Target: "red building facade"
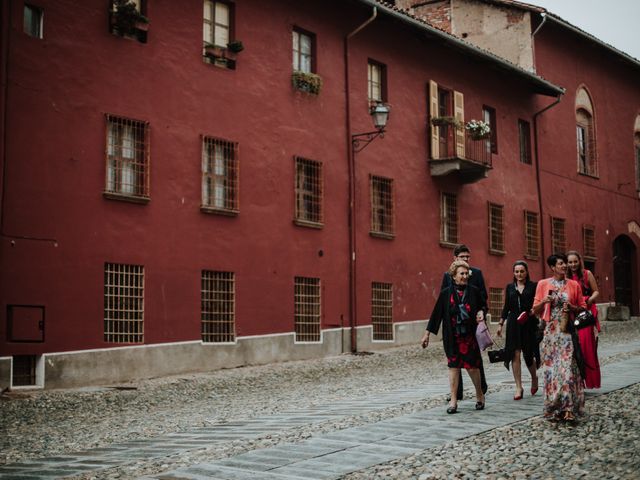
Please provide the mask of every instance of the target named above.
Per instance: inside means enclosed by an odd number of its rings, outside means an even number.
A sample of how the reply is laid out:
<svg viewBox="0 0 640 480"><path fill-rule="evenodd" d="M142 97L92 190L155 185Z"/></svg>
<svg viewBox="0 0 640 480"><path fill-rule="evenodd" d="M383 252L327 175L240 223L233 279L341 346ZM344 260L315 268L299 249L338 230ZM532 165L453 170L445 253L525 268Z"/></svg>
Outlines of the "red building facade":
<svg viewBox="0 0 640 480"><path fill-rule="evenodd" d="M600 179L565 174L575 168L575 103L566 101L536 117L545 105L585 83L593 97L597 116L622 124L634 115L617 111L640 105L636 66L612 62L618 90L602 101L611 78L605 67L591 79L579 79L565 61L571 50L556 49L553 29L536 36L536 57L546 80L398 10L375 1L321 2L272 1L267 13L259 1L137 2L141 17L129 18L99 2L38 1L27 4L14 0L3 3L2 204L0 263L0 381L5 386L37 385L49 388L125 381L144 377L375 349L416 341L434 302L455 242L468 243L489 284L495 310L515 259L530 257L532 277L542 277L548 216L565 220L567 247L579 246L582 224L595 226L599 276L613 271L611 248L601 233L639 245L628 226L640 218L637 192L618 192L617 185L634 177L633 167L605 169L605 154L599 157ZM378 101L392 108L385 134L357 153L352 147L352 136L372 130L370 110ZM433 117L492 121L493 138L474 141L464 129L429 122ZM633 143L622 146L622 132L598 129L598 146L615 144L608 161L616 165L622 154L633 157ZM638 262L630 253L631 282L637 286ZM602 282L605 299L614 295L614 283ZM613 213L608 215L589 204L595 199Z"/></svg>

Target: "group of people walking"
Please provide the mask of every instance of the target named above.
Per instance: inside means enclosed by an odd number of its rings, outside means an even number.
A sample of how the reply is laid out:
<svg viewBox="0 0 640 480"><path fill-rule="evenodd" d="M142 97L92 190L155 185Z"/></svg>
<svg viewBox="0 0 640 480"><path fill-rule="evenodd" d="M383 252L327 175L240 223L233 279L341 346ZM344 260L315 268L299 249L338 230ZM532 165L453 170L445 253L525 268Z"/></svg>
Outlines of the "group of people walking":
<svg viewBox="0 0 640 480"><path fill-rule="evenodd" d="M597 353L597 336L600 331L596 303L599 294L595 276L585 268L580 254L574 250L563 254L553 254L546 259L553 276L536 282L531 280L527 263L519 259L513 266L513 279L505 288L504 305L496 334L502 338L505 328L504 364L507 369L511 368L515 382L514 400L521 400L525 394L522 382L522 357L531 377L530 395L535 395L539 389L538 369L542 368L544 403L544 416L549 419L571 421L584 412L584 388L600 388L600 371ZM477 328L485 319L487 311L487 292L481 270L470 266L470 249L465 245L458 245L454 250L454 261L444 275L441 290L421 341L423 349L428 346L431 333L436 334L442 329L442 340L449 370L450 398L446 413L455 414L462 396L462 369L466 369L475 387L477 411L484 409L487 388L480 347L476 335ZM577 329L573 323L575 316L586 309L595 317L595 325Z"/></svg>

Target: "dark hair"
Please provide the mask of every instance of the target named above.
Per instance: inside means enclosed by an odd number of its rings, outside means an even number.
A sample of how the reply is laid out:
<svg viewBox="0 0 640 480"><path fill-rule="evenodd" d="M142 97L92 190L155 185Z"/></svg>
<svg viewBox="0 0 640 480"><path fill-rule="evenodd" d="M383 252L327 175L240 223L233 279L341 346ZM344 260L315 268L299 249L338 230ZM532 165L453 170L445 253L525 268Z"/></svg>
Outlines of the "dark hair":
<svg viewBox="0 0 640 480"><path fill-rule="evenodd" d="M524 267L526 272L526 282L530 282L530 278L527 261L519 260L515 262L514 263L512 269L516 269L514 268L519 265ZM517 283L517 281L514 274L513 281L515 283Z"/></svg>
<svg viewBox="0 0 640 480"><path fill-rule="evenodd" d="M557 253L550 255L547 259L547 265L550 267L555 267L555 266L560 259L567 263L567 257L565 254L561 253Z"/></svg>
<svg viewBox="0 0 640 480"><path fill-rule="evenodd" d="M572 250L571 250L567 252L567 263L568 261L568 256L573 255L575 255L578 259L579 263L578 264L578 268L576 272L578 279L582 279L584 274L582 258L578 251ZM573 272L569 272L571 276L572 274L573 276Z"/></svg>
<svg viewBox="0 0 640 480"><path fill-rule="evenodd" d="M453 253L455 257L459 256L462 252L470 253L470 249L464 244L460 244L455 247Z"/></svg>

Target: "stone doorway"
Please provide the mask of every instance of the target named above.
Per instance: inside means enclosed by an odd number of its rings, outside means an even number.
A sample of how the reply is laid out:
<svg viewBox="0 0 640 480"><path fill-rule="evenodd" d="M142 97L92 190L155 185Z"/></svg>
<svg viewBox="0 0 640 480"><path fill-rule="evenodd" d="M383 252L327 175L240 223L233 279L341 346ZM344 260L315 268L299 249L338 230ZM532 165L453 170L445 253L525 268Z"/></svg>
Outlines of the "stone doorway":
<svg viewBox="0 0 640 480"><path fill-rule="evenodd" d="M635 277L637 268L636 257L636 248L632 240L627 235L620 235L613 241L613 261L614 279L615 301L617 305L625 305L629 307L633 315L638 315L638 290L636 286L637 280Z"/></svg>

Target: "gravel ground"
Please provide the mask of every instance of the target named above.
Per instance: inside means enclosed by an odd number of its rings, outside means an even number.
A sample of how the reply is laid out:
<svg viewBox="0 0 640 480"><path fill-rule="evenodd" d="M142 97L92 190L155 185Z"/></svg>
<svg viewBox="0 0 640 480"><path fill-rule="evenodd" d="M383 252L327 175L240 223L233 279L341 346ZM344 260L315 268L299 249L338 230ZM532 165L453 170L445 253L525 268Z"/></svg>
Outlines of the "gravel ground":
<svg viewBox="0 0 640 480"><path fill-rule="evenodd" d="M0 398L0 464L85 450L131 440L148 438L228 421L241 420L287 410L363 396L427 382L447 382L441 345L435 344L425 351L416 346L401 347L370 355L344 355L327 359L224 370L211 373L156 379L115 387L4 394ZM173 457L109 469L78 478L128 478L237 454L245 451L274 445L283 441L292 442L301 441L313 435L371 422L446 403L444 397L396 406L370 414L349 417L320 424L306 425L250 441L238 441ZM624 342L640 338L640 322L634 321L623 326L611 324L601 338L604 345ZM605 364L639 352L603 359ZM490 393L513 385L490 385ZM486 369L499 369L503 366L485 363Z"/></svg>
<svg viewBox="0 0 640 480"><path fill-rule="evenodd" d="M460 479L579 479L640 479L640 415L638 415L640 384L635 385L592 399L586 402L586 416L575 424L554 422L537 417L425 451L399 460L343 476L344 480L412 479L421 480Z"/></svg>

